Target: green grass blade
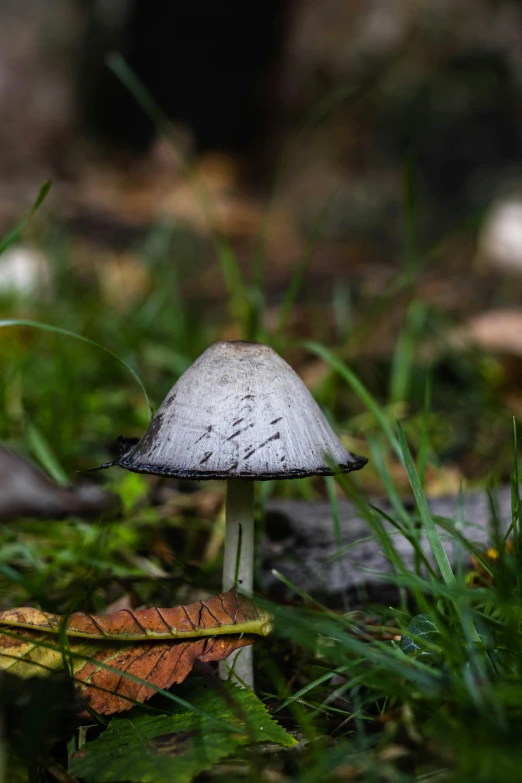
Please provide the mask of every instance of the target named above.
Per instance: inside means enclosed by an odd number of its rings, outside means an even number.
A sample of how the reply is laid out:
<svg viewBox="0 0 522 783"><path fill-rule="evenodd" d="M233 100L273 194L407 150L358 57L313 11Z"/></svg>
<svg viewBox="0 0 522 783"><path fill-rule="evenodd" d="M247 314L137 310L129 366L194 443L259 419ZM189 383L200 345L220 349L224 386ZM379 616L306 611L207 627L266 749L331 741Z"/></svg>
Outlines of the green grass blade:
<svg viewBox="0 0 522 783"><path fill-rule="evenodd" d="M289 318L298 295L302 287L311 261L314 253L321 238L325 221L327 217L335 197L336 196L332 193L319 213L314 223L310 237L299 264L290 282L281 305L277 330L279 336L283 335L287 327Z"/></svg>
<svg viewBox="0 0 522 783"><path fill-rule="evenodd" d="M307 350L319 356L329 364L348 384L363 403L372 413L386 435L390 443L401 461L403 458L400 446L386 415L380 406L371 394L352 371L331 351L321 344L311 341L304 341L299 344Z"/></svg>
<svg viewBox="0 0 522 783"><path fill-rule="evenodd" d="M425 483L425 477L429 450L430 446L429 441L429 423L431 406L432 386L432 368L430 364L427 372L425 389L423 413L421 427L421 432L418 456L418 471L421 485L424 489Z"/></svg>
<svg viewBox="0 0 522 783"><path fill-rule="evenodd" d="M349 332L353 327L353 305L352 301L351 288L348 282L343 282L335 278L332 282L332 300L331 304L336 338L339 343L345 343Z"/></svg>
<svg viewBox="0 0 522 783"><path fill-rule="evenodd" d="M511 504L512 518L511 523L504 537L504 543L506 542L511 532L513 532L514 540L513 538L515 556L520 553L520 514L521 510L520 489L520 481L518 461L518 442L516 420L513 416L513 465L511 477Z"/></svg>
<svg viewBox="0 0 522 783"><path fill-rule="evenodd" d="M323 683L340 674L344 674L352 668L358 665L365 660L362 658L356 658L356 659L345 665L336 668L322 675L305 686L289 697L275 709L271 712L274 714L284 709L291 703L300 699L308 693Z"/></svg>
<svg viewBox="0 0 522 783"><path fill-rule="evenodd" d="M124 58L115 51L107 55L106 60L107 66L129 91L151 121L160 134L164 136L170 143L178 163L186 173L189 164L181 149L181 140L168 116L158 104L141 80L128 65Z"/></svg>
<svg viewBox="0 0 522 783"><path fill-rule="evenodd" d="M380 475L398 521L393 519L378 509L379 514L394 526L396 530L406 538L413 547L416 573L420 572L421 562L427 568L428 572L432 572L431 566L424 555L420 541L419 531L416 521L412 519L405 507L401 497L389 472L382 455L382 450L370 435L368 439L372 461Z"/></svg>
<svg viewBox="0 0 522 783"><path fill-rule="evenodd" d="M382 450L374 437L370 435L368 438L372 463L377 470L384 485L387 495L398 518L401 522L401 528L404 530L412 531L413 527L411 519L407 511L397 488L389 472L382 454Z"/></svg>
<svg viewBox="0 0 522 783"><path fill-rule="evenodd" d="M399 442L408 476L424 527L430 548L444 580L448 586L456 586L457 583L448 558L425 497L418 474L416 470L403 430L399 422L397 423Z"/></svg>
<svg viewBox="0 0 522 783"><path fill-rule="evenodd" d="M70 484L67 474L60 464L49 443L38 428L30 422L28 420L25 425L25 433L29 447L38 461L56 483L60 486L66 486Z"/></svg>
<svg viewBox="0 0 522 783"><path fill-rule="evenodd" d="M365 519L374 536L379 542L387 559L398 574L408 574L409 571L395 545L393 539L393 533L386 529L383 524L383 519L387 519L403 536L404 532L395 522L388 517L379 509L370 505L358 490L353 481L349 480L346 475L336 477L347 496L354 504L363 519ZM419 607L425 606L422 590L418 590L415 586L412 592ZM406 609L406 594L402 590L401 595L401 601ZM385 577L387 580L390 575L386 573Z"/></svg>
<svg viewBox="0 0 522 783"><path fill-rule="evenodd" d="M423 551L416 528L411 532L405 529L395 520L383 510L372 504L371 505L375 512L385 520L395 529L387 535L401 535L409 542L413 549L416 563L415 570L416 575L420 573L420 563L424 565L428 574L430 574L435 578L436 574L431 564Z"/></svg>
<svg viewBox="0 0 522 783"><path fill-rule="evenodd" d="M13 243L17 241L19 237L35 213L44 201L50 190L52 184L51 181L46 181L41 188L35 201L29 213L7 237L0 241L0 255L2 255Z"/></svg>
<svg viewBox="0 0 522 783"><path fill-rule="evenodd" d="M374 509L361 495L353 483L348 480L346 476L338 476L337 479L348 498L352 501L359 512L368 524L374 535L379 541L388 560L398 571L402 571L405 567L401 557L395 547L390 534L385 530L378 510Z"/></svg>
<svg viewBox="0 0 522 783"><path fill-rule="evenodd" d="M364 660L366 665L370 662L383 668L396 677L406 679L422 688L438 688L443 682L443 673L425 664L419 659L411 660L387 642L374 638L369 642L341 629L338 623L339 618L331 618L328 614L314 619L315 634L310 634L310 615L304 612L295 610L291 612L282 607L275 607L276 627L281 638L297 638L315 648L318 634L324 638L335 639L335 650L340 660L339 666L346 664L346 654L354 655ZM274 571L275 576L298 592L298 588L280 574ZM332 660L336 657L332 649Z"/></svg>
<svg viewBox="0 0 522 783"><path fill-rule="evenodd" d="M6 319L0 321L0 328L11 327L28 327L50 332L73 338L102 350L123 365L132 376L139 386L145 397L149 411L150 418L152 418L153 411L151 402L149 398L144 385L136 371L126 362L113 351L94 341L77 333L55 326L34 321L22 319Z"/></svg>
<svg viewBox="0 0 522 783"><path fill-rule="evenodd" d="M420 302L413 302L408 309L405 325L398 339L393 358L390 385L390 402L394 404L407 401L415 355L416 345L424 323L426 311L424 303Z"/></svg>

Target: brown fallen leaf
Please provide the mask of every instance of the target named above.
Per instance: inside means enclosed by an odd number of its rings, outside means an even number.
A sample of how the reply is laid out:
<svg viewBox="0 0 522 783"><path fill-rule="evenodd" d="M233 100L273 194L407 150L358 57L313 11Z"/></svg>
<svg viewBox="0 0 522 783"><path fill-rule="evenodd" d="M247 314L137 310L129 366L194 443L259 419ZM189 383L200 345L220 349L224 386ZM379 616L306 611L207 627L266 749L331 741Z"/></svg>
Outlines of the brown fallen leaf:
<svg viewBox="0 0 522 783"><path fill-rule="evenodd" d="M231 589L226 593L183 606L163 609L155 608L136 610L124 609L105 616L76 613L63 617L31 608L18 608L0 613L0 670L7 670L21 677L44 676L68 667L90 705L100 713L108 714L129 709L134 702L142 702L155 694L155 688L167 688L184 680L197 660L206 662L222 660L239 648L252 643L253 637L245 634L268 634L271 629L271 616ZM67 636L67 649L57 640L57 633Z"/></svg>
<svg viewBox="0 0 522 783"><path fill-rule="evenodd" d="M18 608L0 612L0 625L26 628L43 632L59 633L63 631L67 636L124 641L171 640L178 638L193 638L242 633L267 635L272 631L271 616L257 607L244 596L232 589L217 596L173 608L152 608L137 610L123 609L113 614L96 616L81 612L65 617L48 613L32 608Z"/></svg>
<svg viewBox="0 0 522 783"><path fill-rule="evenodd" d="M522 310L492 310L481 314L472 319L466 324L458 328L452 335L452 343L459 348L477 348L487 352L499 354L510 354L516 356L522 356Z"/></svg>
<svg viewBox="0 0 522 783"><path fill-rule="evenodd" d="M0 669L25 678L36 676L47 676L53 672L63 670L67 665L82 695L93 709L102 714L110 714L130 709L136 702L141 703L153 696L157 688L167 689L173 685L181 683L191 671L196 661L206 662L223 660L235 650L253 643L253 636L235 635L194 639L183 641L161 641L114 643L103 641L88 641L72 640L67 651L58 647L57 636L19 628L11 628L0 634Z"/></svg>

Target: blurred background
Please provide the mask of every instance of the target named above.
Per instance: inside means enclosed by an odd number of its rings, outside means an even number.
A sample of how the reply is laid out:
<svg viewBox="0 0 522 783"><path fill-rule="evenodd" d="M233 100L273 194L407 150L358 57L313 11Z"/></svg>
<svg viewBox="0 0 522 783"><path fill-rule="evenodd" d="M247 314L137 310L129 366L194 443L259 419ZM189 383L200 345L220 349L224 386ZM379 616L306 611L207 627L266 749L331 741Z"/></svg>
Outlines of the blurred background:
<svg viewBox="0 0 522 783"><path fill-rule="evenodd" d="M210 342L228 337L269 341L294 364L353 449L363 455L376 424L362 403L321 357L299 344L304 339L318 341L351 366L391 416L402 416L415 449L430 376L432 444L427 481L432 492L455 492L461 483L481 482L492 472L504 481L512 461L511 416L522 417L522 6L514 0L268 0L245 5L239 0L194 0L190 3L143 0L1 0L0 5L0 236L6 236L28 213L44 181L53 180L52 190L20 237L0 257L0 306L3 317L36 320L84 335L115 352L139 372L156 408L177 377ZM31 456L65 484L78 471L111 458L116 435L140 436L148 421L147 405L139 388L121 365L95 347L27 327L2 329L1 438L7 444ZM379 490L370 468L360 480Z"/></svg>
<svg viewBox="0 0 522 783"><path fill-rule="evenodd" d="M184 604L221 590L225 482L189 482L94 468L118 458L117 436L139 438L174 382L215 340L254 339L273 346L299 372L348 450L369 459L342 487L330 477L259 483L255 591L291 608L303 588L331 609L365 608L334 625L332 610L279 623L278 634L256 646L258 690L289 727L301 723L299 757L260 773L268 754L250 754L252 779L271 780L419 780L514 780L520 779L519 606L520 545L501 547L490 488L504 485L499 518L521 509L510 487L522 408L522 2L512 0L0 0L0 609L30 605L61 614ZM364 572L388 588L367 553L385 547L375 533L379 509L412 539L422 530L404 466L392 439L401 421L424 488L443 517L482 526L482 540L495 544L467 576L460 567L465 546L454 546L460 593L400 567L402 612L374 610L369 600L395 601L353 579ZM13 729L8 699L28 718L19 755L40 754L41 726L54 726L39 704L69 704L68 691L22 690L8 683L0 704L0 724ZM411 586L424 623L407 627L408 647L431 654L413 677L415 658L395 657ZM240 758L223 768L223 779L249 774ZM64 764L73 746L62 742L56 755ZM180 745L174 733L164 752L177 756ZM371 638L379 644L362 655L360 643ZM428 640L426 651L412 639Z"/></svg>

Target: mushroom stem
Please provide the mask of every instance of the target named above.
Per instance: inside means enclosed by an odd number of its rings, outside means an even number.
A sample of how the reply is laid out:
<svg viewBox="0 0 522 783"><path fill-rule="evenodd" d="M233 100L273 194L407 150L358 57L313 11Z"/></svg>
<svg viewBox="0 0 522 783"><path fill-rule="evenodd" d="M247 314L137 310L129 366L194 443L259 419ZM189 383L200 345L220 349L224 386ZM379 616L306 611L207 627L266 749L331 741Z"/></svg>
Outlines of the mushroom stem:
<svg viewBox="0 0 522 783"><path fill-rule="evenodd" d="M253 590L254 532L254 482L250 480L227 480L225 546L223 572L223 587L225 591L234 588L247 595L251 595Z"/></svg>
<svg viewBox="0 0 522 783"><path fill-rule="evenodd" d="M251 596L253 589L254 543L254 482L250 480L236 480L227 480L225 547L223 573L223 590L226 591L234 587L241 593ZM253 671L252 648L247 647L239 650L229 656L220 666L220 673L223 679L230 677L238 684L242 682L253 689Z"/></svg>

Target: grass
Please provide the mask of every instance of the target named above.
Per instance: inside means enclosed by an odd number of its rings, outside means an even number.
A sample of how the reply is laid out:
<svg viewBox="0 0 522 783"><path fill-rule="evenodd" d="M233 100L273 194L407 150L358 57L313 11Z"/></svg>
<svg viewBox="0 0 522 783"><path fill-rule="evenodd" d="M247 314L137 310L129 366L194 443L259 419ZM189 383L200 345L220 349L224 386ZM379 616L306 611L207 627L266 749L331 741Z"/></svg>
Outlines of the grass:
<svg viewBox="0 0 522 783"><path fill-rule="evenodd" d="M405 168L405 265L378 298L335 299L337 322L315 319L313 342L291 331L291 314L305 288L307 267L320 233L321 215L270 330L263 308L268 293L243 278L233 252L222 237L216 236L217 260L229 290L227 317L201 307L196 314L181 293L186 271L180 263L187 238L182 231L158 225L132 251L154 269L154 285L120 312L104 301L97 274L82 282L73 268L70 237L57 230L45 250L56 263L53 294L27 302L6 295L1 306L0 438L34 458L59 485L77 478L78 472L109 460L117 434L141 435L149 419L149 396L155 408L183 370L209 345L233 327L238 337L263 339L306 366L311 359L321 362L322 376L314 391L330 419L371 457L370 466L355 477L340 477L338 487L351 500L394 569L381 577L397 587L401 601L394 607L365 604L356 610L321 604L279 575L288 600L266 601L276 616L276 634L256 646L258 693L271 712L300 742L291 750L239 748L211 771L214 780L318 781L444 781L466 783L520 780L522 720L521 543L517 430L484 370L484 359L446 353L429 364L418 357L424 335L444 329L444 320L412 294L395 354L371 362L343 324L348 300L354 332L364 339L378 310L386 311L397 292L412 286L422 272L413 169L410 161ZM214 525L223 494L218 483L191 493L186 486L162 488L143 477L117 471L96 476L120 499L120 513L113 519L22 520L4 525L0 533L0 594L3 607L31 605L66 615L73 607L97 613L125 595L136 605L174 605L201 588L217 589L220 579L219 528ZM509 537L491 524L492 557L464 537L461 519L434 520L424 495L434 477L471 450L479 456L479 479L494 471L500 480L511 481L513 514ZM104 721L87 732L62 716L48 733L50 695L42 701L23 685L40 751L24 764L28 717L20 706L20 695L4 688L3 714L13 716L13 728L4 731L17 781L75 780L66 771L70 755L101 733ZM263 503L274 493L331 501L337 556L343 554L338 515L339 496L332 481L317 480L263 486ZM395 544L397 534L407 538L416 554L414 571L404 563ZM463 558L452 568L444 545L449 537ZM370 497L377 488L394 510L386 515ZM179 691L179 699L191 708L191 679ZM0 245L0 251L18 239L26 221ZM61 692L56 704L65 709L71 697ZM409 511L402 498L413 495L415 508ZM158 695L155 709L170 710ZM420 546L424 532L432 555ZM112 66L128 79L120 60ZM463 552L475 555L473 570ZM34 208L46 197L43 188Z"/></svg>

